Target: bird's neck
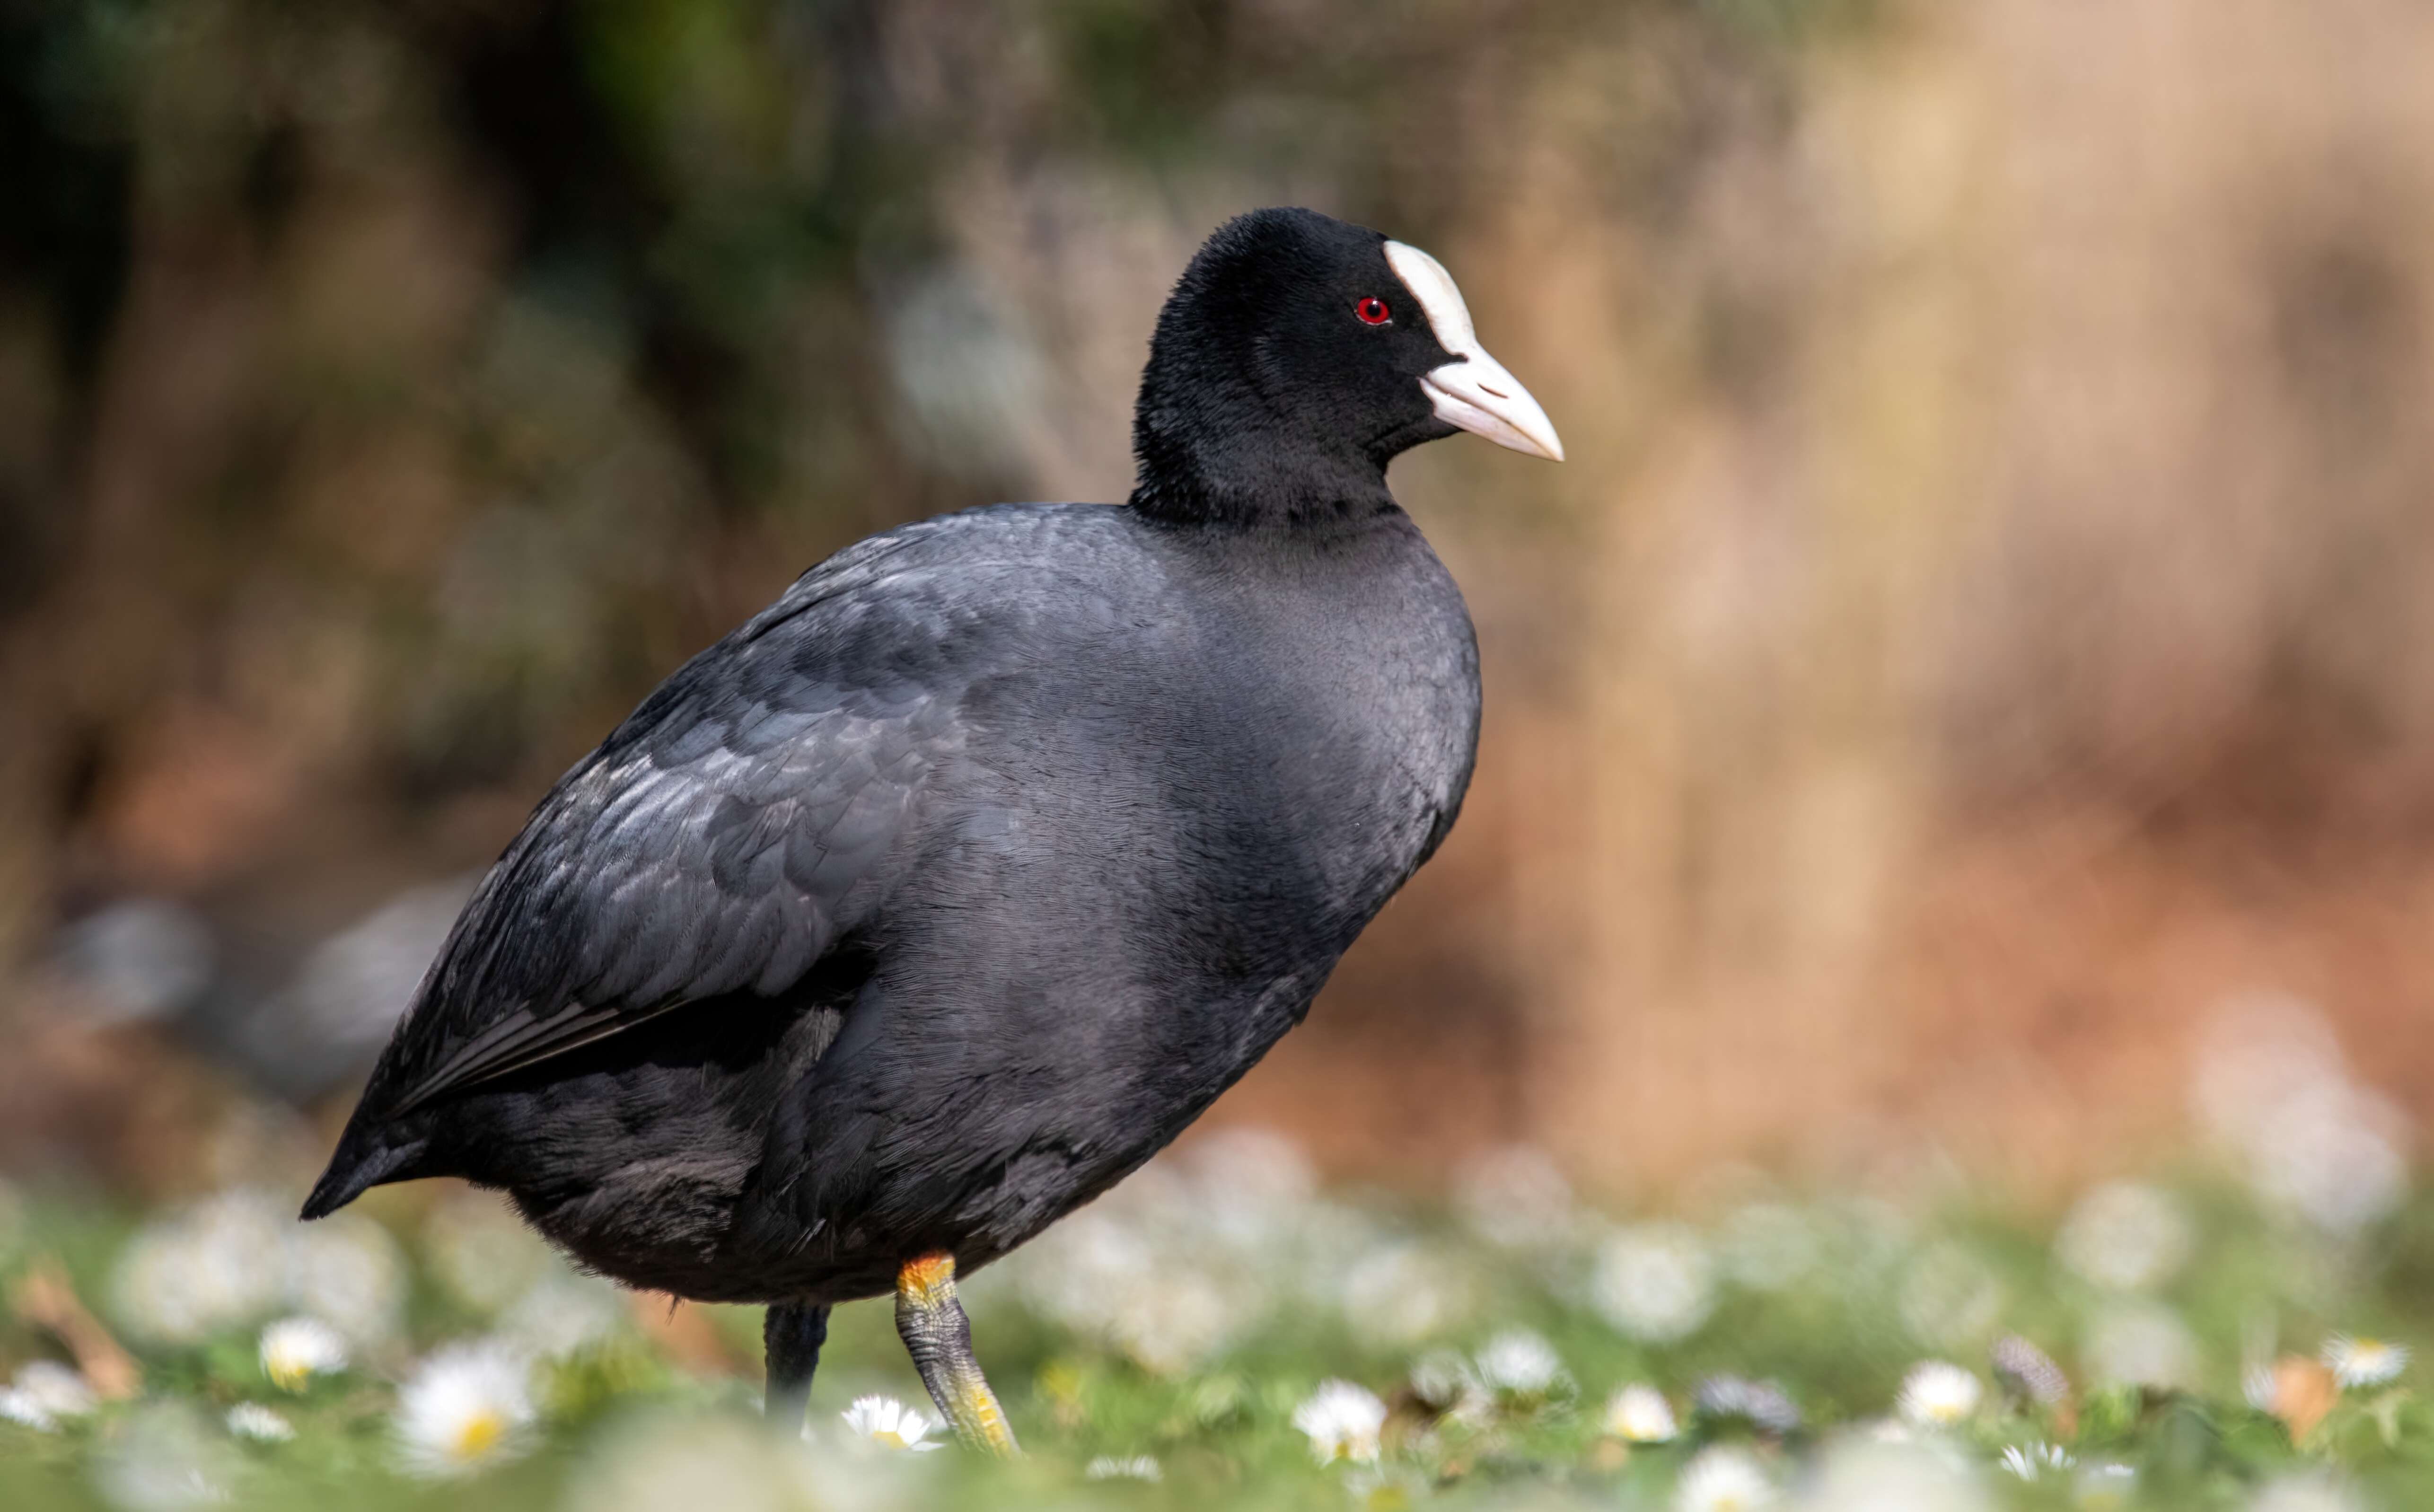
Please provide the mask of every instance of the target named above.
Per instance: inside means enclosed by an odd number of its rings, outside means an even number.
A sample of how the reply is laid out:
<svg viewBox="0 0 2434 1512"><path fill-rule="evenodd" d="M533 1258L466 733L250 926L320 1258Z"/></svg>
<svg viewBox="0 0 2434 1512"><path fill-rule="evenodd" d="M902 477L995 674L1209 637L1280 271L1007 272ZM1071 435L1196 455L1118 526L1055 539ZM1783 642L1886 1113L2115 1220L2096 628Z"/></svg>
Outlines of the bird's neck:
<svg viewBox="0 0 2434 1512"><path fill-rule="evenodd" d="M1304 439L1247 429L1213 437L1164 437L1143 427L1136 434L1140 464L1129 505L1143 515L1177 524L1240 527L1268 524L1319 526L1369 517L1397 507L1386 484L1383 464L1349 448L1340 451L1311 446Z"/></svg>

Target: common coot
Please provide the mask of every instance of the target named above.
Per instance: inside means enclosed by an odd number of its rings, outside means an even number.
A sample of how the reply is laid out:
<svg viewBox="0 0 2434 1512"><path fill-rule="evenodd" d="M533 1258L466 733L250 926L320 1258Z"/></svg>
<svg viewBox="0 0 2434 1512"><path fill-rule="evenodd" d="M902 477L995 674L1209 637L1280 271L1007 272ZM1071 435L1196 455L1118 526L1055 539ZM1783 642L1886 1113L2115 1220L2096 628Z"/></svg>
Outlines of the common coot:
<svg viewBox="0 0 2434 1512"><path fill-rule="evenodd" d="M303 1214L319 1218L379 1183L447 1175L507 1192L528 1220L584 1265L631 1285L703 1300L765 1303L769 1412L797 1423L832 1304L894 1292L901 1334L939 1408L968 1442L1011 1452L1014 1438L973 1358L953 1277L1001 1256L1141 1165L1296 1023L1346 949L1454 822L1472 766L1481 702L1473 630L1458 591L1384 481L1394 455L1460 429L1553 460L1562 448L1538 404L1480 346L1455 284L1426 252L1305 209L1270 209L1224 225L1195 255L1159 317L1135 414L1138 481L1127 505L1004 504L910 524L860 541L808 571L768 609L677 670L550 792L471 898L386 1049Z"/></svg>

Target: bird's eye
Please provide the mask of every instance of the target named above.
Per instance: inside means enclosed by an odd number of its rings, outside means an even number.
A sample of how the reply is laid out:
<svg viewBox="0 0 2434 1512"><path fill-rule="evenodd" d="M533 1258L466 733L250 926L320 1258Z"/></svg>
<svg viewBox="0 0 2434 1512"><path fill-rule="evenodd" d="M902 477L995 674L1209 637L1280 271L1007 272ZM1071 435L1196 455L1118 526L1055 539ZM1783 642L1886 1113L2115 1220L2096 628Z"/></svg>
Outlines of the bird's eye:
<svg viewBox="0 0 2434 1512"><path fill-rule="evenodd" d="M1374 296L1359 300L1356 305L1356 315L1364 322L1374 325L1385 323L1390 318L1390 312L1385 302Z"/></svg>

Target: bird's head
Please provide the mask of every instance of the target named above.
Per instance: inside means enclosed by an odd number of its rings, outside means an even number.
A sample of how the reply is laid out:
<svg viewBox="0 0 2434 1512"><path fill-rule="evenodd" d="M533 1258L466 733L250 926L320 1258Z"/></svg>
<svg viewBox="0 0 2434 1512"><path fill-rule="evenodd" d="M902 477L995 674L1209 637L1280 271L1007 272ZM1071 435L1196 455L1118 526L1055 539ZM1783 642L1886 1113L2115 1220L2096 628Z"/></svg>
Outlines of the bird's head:
<svg viewBox="0 0 2434 1512"><path fill-rule="evenodd" d="M1562 460L1562 444L1539 404L1480 345L1461 293L1440 263L1418 249L1307 209L1267 209L1242 215L1220 228L1195 255L1160 314L1136 414L1137 507L1174 514L1221 518L1291 512L1382 494L1384 467L1404 449L1464 430L1533 455Z"/></svg>

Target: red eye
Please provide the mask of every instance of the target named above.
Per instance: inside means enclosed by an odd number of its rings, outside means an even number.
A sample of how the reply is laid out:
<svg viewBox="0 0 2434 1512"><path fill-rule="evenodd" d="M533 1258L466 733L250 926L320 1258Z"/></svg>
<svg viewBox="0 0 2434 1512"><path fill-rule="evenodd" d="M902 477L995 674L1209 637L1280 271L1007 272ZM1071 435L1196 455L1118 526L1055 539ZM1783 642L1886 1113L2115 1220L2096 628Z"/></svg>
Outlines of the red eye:
<svg viewBox="0 0 2434 1512"><path fill-rule="evenodd" d="M1361 299L1356 305L1356 314L1363 321L1373 325L1385 323L1390 318L1390 311L1384 301L1374 297Z"/></svg>

